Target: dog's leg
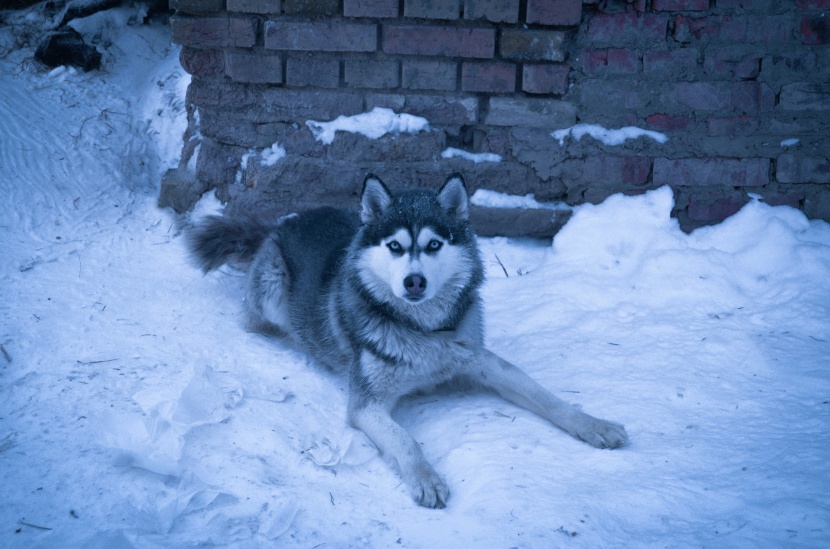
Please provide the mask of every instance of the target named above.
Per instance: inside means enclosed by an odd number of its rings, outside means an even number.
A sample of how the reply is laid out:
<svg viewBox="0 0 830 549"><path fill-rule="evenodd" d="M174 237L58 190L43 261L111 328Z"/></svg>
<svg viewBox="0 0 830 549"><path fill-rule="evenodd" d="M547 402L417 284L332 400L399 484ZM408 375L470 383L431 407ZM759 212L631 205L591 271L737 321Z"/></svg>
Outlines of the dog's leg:
<svg viewBox="0 0 830 549"><path fill-rule="evenodd" d="M496 392L503 398L537 414L573 436L598 448L615 448L623 445L629 438L622 425L593 417L556 397L515 366L488 350L482 347L477 358L470 366L469 377L475 382Z"/></svg>
<svg viewBox="0 0 830 549"><path fill-rule="evenodd" d="M386 457L394 459L397 463L404 481L412 489L414 499L422 506L432 508L445 508L449 495L449 489L445 482L433 469L424 457L419 445L404 428L393 420L386 406L380 403L370 402L360 405L350 404L350 421L353 426L363 431L375 444Z"/></svg>

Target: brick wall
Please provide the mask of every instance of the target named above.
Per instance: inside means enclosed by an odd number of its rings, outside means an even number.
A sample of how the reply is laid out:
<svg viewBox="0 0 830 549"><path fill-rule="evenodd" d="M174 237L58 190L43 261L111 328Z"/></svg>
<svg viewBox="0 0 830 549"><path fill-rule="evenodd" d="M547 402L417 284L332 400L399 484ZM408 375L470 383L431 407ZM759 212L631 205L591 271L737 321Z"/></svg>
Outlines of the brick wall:
<svg viewBox="0 0 830 549"><path fill-rule="evenodd" d="M472 190L483 188L519 195L534 193L538 201L597 202L616 192L636 193L671 184L677 201L675 214L686 229L723 220L748 200L748 193L760 194L768 203L798 206L810 216L830 220L830 0L606 0L171 0L173 41L182 45L181 64L193 77L188 96L191 125L186 135L181 169L169 173L163 180L160 203L181 210L191 207L201 193L212 188L235 209L271 207L281 214L321 204L356 205L364 173L372 170L394 188L438 185L454 170L464 174ZM423 116L430 122L432 131L371 139L341 132L330 146L316 142L305 122L363 113L377 107ZM509 211L475 209L473 215L479 233L551 235L563 221L548 210ZM549 134L577 123L598 124L611 129L633 126L666 134L665 144L645 137L612 147L589 137L559 141ZM474 163L463 158L441 158L446 147L502 155L502 163ZM244 160L277 142L285 148L287 157L270 166Z"/></svg>

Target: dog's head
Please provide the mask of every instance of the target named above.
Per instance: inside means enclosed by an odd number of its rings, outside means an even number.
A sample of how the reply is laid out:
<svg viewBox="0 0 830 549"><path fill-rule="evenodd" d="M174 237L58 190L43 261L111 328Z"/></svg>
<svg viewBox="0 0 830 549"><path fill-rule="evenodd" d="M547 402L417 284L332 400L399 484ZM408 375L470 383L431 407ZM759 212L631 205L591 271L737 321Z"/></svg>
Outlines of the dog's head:
<svg viewBox="0 0 830 549"><path fill-rule="evenodd" d="M361 220L364 225L361 231L358 263L363 284L374 296L382 301L400 306L409 305L417 306L435 299L447 300L450 307L467 290L477 288L481 281L483 271L474 235L469 226L469 199L463 179L459 174L451 175L438 191L415 190L393 195L378 177L370 175L365 178L361 204Z"/></svg>

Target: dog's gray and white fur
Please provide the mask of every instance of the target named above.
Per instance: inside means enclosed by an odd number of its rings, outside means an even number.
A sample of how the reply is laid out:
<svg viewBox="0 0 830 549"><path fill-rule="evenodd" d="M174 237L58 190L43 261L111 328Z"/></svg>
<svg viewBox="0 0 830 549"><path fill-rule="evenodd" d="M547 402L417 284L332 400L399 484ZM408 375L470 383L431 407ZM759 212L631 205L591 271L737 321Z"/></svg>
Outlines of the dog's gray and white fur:
<svg viewBox="0 0 830 549"><path fill-rule="evenodd" d="M500 396L541 416L573 436L601 449L624 445L628 436L621 425L592 417L552 395L523 372L483 347L482 305L478 292L483 280L483 267L475 236L468 224L469 202L463 179L456 173L437 191L415 190L395 195L373 174L365 179L359 216L327 207L271 222L250 218L234 219L210 217L189 233L190 246L205 272L232 260L250 261L246 300L253 330L288 336L321 364L349 375L348 419L353 426L365 432L383 454L395 462L418 503L427 507L444 507L450 494L447 485L425 459L417 442L389 415L401 396L452 381L495 391Z"/></svg>

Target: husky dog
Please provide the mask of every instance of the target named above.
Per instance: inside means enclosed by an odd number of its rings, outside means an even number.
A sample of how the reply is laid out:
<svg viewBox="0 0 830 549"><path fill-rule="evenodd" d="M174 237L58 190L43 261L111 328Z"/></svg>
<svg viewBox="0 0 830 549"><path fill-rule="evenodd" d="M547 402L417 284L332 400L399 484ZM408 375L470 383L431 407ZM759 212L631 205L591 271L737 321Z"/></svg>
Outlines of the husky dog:
<svg viewBox="0 0 830 549"><path fill-rule="evenodd" d="M267 333L286 335L324 366L348 374L349 386L348 422L365 433L386 457L396 464L419 505L443 509L449 497L449 487L425 459L418 444L390 415L401 396L454 381L494 391L504 398L539 415L571 435L598 448L616 448L626 443L627 435L622 425L592 417L559 399L514 366L483 347L482 306L478 291L483 281L483 267L475 236L468 225L469 201L463 178L455 173L436 191L414 190L395 195L373 174L365 178L359 216L326 207L272 222L251 218L233 219L211 216L188 235L191 249L205 272L232 260L250 261L246 301L252 328Z"/></svg>

